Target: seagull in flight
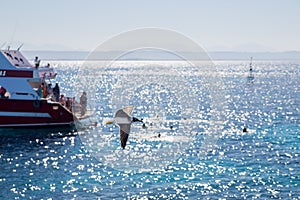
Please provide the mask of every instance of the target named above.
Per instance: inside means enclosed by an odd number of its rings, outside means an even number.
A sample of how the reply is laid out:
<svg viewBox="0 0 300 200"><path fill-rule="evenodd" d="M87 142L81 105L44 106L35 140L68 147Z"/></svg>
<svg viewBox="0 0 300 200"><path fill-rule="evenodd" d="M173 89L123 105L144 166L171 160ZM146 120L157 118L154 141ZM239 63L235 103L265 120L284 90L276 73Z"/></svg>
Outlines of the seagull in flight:
<svg viewBox="0 0 300 200"><path fill-rule="evenodd" d="M106 124L110 124L115 123L119 126L120 130L120 137L121 147L124 149L126 145L128 138L130 132L131 124L135 122L139 122L143 123L142 118L141 120L137 118L131 116L131 114L134 108L133 106L127 106L117 111L113 119L109 119L104 123Z"/></svg>

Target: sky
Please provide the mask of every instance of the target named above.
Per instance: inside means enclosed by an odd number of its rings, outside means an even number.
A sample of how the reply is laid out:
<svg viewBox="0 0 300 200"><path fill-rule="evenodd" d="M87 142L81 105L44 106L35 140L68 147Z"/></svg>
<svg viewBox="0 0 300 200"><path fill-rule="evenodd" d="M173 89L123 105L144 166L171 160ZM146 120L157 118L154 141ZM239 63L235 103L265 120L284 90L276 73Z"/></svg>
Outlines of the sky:
<svg viewBox="0 0 300 200"><path fill-rule="evenodd" d="M153 27L174 30L192 39L208 51L300 51L300 0L190 0L186 1L166 0L105 0L36 0L16 1L0 0L0 13L1 21L0 42L1 48L7 47L8 43L13 49L24 43L23 50L47 50L70 51L91 51L103 42L120 33L143 27Z"/></svg>

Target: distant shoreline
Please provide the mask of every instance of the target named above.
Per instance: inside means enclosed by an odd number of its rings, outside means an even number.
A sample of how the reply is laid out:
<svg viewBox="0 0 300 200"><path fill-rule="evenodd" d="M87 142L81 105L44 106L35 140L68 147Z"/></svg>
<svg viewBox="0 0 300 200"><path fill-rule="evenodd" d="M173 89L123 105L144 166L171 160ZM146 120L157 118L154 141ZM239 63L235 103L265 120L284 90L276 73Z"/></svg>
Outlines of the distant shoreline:
<svg viewBox="0 0 300 200"><path fill-rule="evenodd" d="M211 58L213 60L249 60L251 56L255 60L300 60L300 51L273 52L223 52L219 51L217 52L208 52L207 54L203 53L183 52L180 53L180 56L189 60L207 60L207 58ZM26 50L28 51L23 51L27 58L32 59L37 56L44 60L86 60L90 54L90 52L84 51L30 51ZM135 52L134 54L126 55L117 60L149 60L153 61L155 60L159 61L168 60L183 60L175 55L169 53L161 52L144 51L140 52ZM114 55L118 55L118 52L97 52L96 59L91 60L111 60L115 59Z"/></svg>

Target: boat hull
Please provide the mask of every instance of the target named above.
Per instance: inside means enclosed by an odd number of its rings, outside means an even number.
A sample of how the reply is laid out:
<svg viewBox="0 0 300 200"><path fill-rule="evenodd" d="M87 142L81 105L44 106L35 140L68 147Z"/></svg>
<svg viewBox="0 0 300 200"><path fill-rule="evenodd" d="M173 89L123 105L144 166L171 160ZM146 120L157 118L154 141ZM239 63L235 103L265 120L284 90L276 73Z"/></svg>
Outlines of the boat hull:
<svg viewBox="0 0 300 200"><path fill-rule="evenodd" d="M22 100L4 99L0 99L0 128L5 127L40 127L63 126L73 126L76 118L72 113L60 104L56 102L49 102L46 100Z"/></svg>

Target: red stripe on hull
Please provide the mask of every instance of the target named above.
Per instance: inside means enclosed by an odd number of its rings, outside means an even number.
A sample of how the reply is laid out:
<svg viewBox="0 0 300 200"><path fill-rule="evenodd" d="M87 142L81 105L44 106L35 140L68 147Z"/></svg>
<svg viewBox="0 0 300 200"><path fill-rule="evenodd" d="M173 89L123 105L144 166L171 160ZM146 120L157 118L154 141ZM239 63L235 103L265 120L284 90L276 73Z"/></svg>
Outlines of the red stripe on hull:
<svg viewBox="0 0 300 200"><path fill-rule="evenodd" d="M42 126L70 124L74 123L74 115L65 108L58 103L49 103L45 100L20 100L0 99L0 127L17 126ZM24 116L20 115L21 116L15 116L21 114L19 113L24 113ZM36 116L34 116L36 112Z"/></svg>
<svg viewBox="0 0 300 200"><path fill-rule="evenodd" d="M32 78L33 76L33 71L21 70L0 70L0 77L17 77Z"/></svg>

